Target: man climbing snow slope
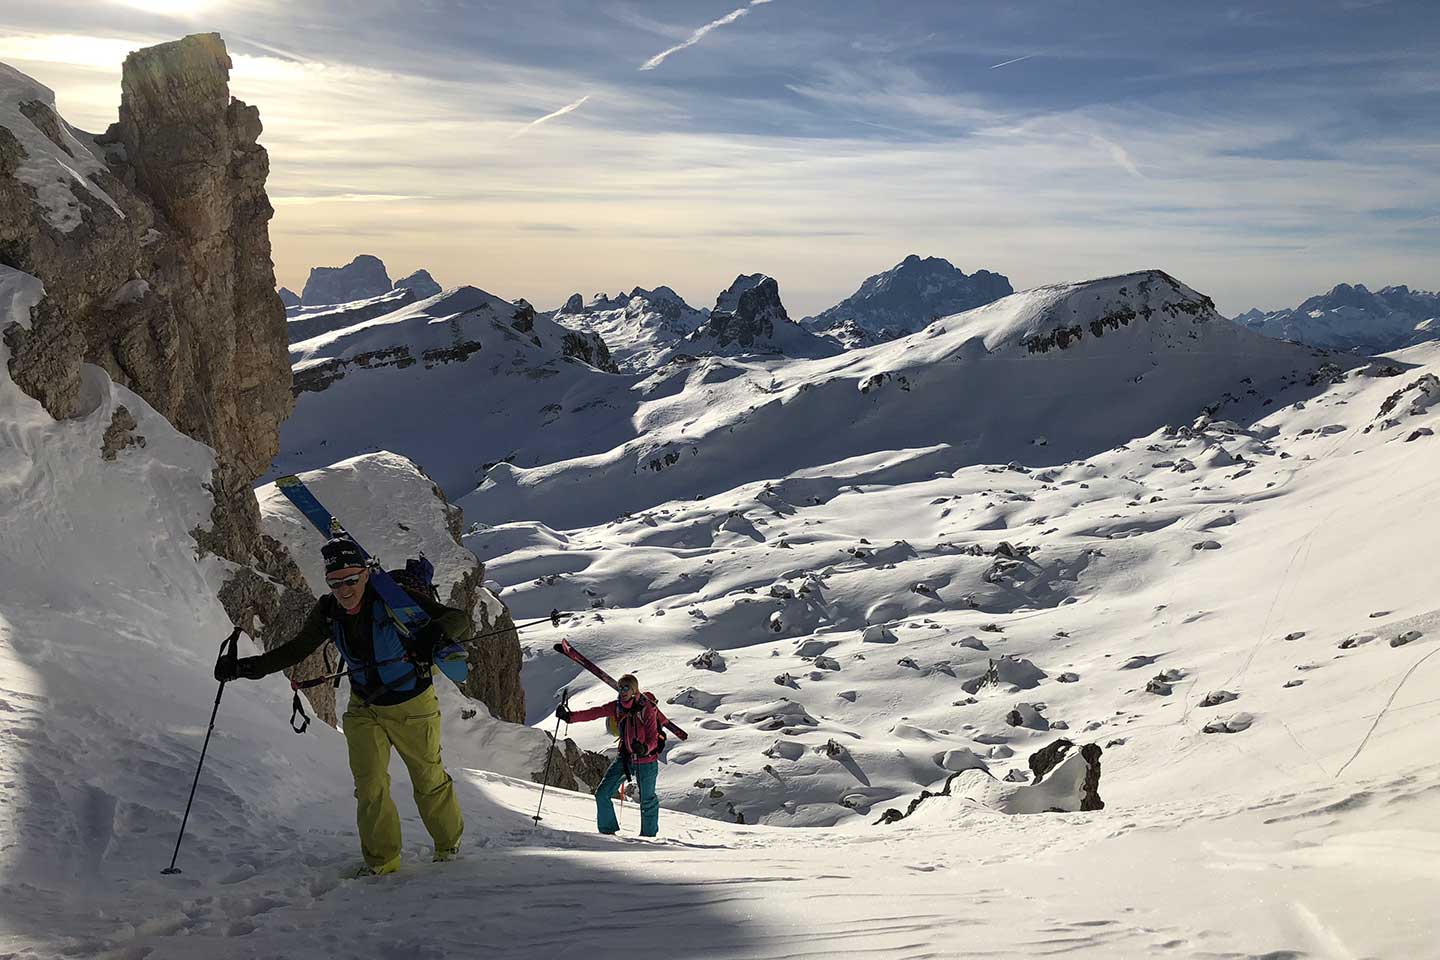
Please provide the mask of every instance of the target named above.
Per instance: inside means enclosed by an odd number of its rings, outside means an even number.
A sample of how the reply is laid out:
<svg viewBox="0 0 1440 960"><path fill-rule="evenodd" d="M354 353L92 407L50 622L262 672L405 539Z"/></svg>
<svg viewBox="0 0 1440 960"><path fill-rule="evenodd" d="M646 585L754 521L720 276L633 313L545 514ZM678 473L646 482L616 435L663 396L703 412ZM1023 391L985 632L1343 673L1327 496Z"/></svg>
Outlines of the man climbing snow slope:
<svg viewBox="0 0 1440 960"><path fill-rule="evenodd" d="M447 861L456 857L464 823L451 779L441 763L439 705L430 677L431 651L447 642L468 639L474 628L467 614L406 590L432 620L423 628L405 637L370 584L365 556L356 543L344 537L328 540L321 549L330 593L318 599L294 639L258 656L239 659L234 665L235 676L221 676L223 668L217 666L217 679L258 679L299 663L328 641L334 642L350 675L351 693L342 721L357 798L357 823L364 862L355 876L385 875L399 868L401 857L401 831L399 815L390 793L389 763L391 747L399 753L409 772L417 807L434 844L434 861Z"/></svg>

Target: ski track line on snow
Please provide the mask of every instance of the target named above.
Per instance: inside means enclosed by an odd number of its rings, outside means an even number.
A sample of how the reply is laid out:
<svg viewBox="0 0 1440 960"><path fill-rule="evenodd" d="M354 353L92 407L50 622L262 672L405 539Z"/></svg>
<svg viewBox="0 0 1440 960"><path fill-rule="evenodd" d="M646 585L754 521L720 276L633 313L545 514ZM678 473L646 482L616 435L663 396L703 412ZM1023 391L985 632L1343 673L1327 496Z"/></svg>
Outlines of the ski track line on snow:
<svg viewBox="0 0 1440 960"><path fill-rule="evenodd" d="M1406 682L1423 663L1439 652L1440 648L1436 648L1428 653L1407 670L1391 693L1385 704L1375 718L1371 726L1351 757L1339 768L1334 776L1338 779L1344 771L1362 752L1381 721L1387 714L1396 697Z"/></svg>
<svg viewBox="0 0 1440 960"><path fill-rule="evenodd" d="M1241 668L1221 685L1227 688L1241 680L1247 672L1264 641L1275 609L1290 579L1295 562L1302 548L1306 551L1305 562L1301 564L1302 570L1309 559L1309 551L1313 544L1313 536L1341 509L1337 507L1313 526L1292 555L1268 609L1257 640ZM1326 460L1355 435L1355 431L1347 431L1337 437L1324 453L1313 460L1303 463L1289 471L1281 489L1288 488L1298 475ZM1222 503L1228 502L1244 504L1264 499L1271 499L1280 491L1271 489L1244 496L1238 501L1216 501ZM1186 704L1180 720L1181 724L1186 723L1193 709L1193 696L1199 684L1192 684L1186 692ZM1282 719L1281 723L1285 728L1287 733L1305 755L1321 770L1322 774L1326 772L1323 767L1298 740ZM1191 515L1195 520L1204 513L1204 508ZM1348 760L1333 776L1338 777L1340 772L1349 764ZM1405 459L1413 459L1418 451L1411 451ZM1190 750L1196 749L1202 741L1198 741ZM1361 748L1357 749L1356 757L1365 744L1362 740ZM1417 489L1431 484L1417 485ZM1390 708L1388 700L1385 709ZM1376 726L1380 722L1377 715ZM1173 627L1170 634L1173 638ZM1391 701L1395 698L1392 692ZM1395 693L1400 689L1397 685ZM1370 737L1367 732L1366 741Z"/></svg>

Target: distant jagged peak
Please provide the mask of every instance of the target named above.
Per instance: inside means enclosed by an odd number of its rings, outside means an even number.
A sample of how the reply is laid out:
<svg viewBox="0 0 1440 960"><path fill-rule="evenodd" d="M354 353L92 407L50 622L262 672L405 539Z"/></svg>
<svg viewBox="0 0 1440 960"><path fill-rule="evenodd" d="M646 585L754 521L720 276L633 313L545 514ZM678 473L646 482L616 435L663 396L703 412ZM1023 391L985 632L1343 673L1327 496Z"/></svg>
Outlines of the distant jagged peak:
<svg viewBox="0 0 1440 960"><path fill-rule="evenodd" d="M706 311L693 308L669 286L661 285L651 289L635 286L628 293L622 291L613 297L599 292L586 304L578 293L571 296L552 316L572 328L593 331L601 335L620 369L632 372L649 370L668 361L675 347L705 319Z"/></svg>
<svg viewBox="0 0 1440 960"><path fill-rule="evenodd" d="M381 295L394 288L383 262L377 257L367 254L360 254L343 267L313 267L301 295L301 302L306 305L345 303Z"/></svg>
<svg viewBox="0 0 1440 960"><path fill-rule="evenodd" d="M777 281L765 274L757 273L748 275L739 275L731 285L717 297L714 312L735 313L740 307L741 299L748 293L759 288L766 287L760 297L777 307L786 321L790 320L781 304Z"/></svg>
<svg viewBox="0 0 1440 960"><path fill-rule="evenodd" d="M1316 347L1368 354L1383 353L1437 338L1435 325L1425 322L1440 316L1440 294L1414 289L1405 284L1387 285L1373 291L1364 284L1338 283L1325 293L1307 298L1296 307L1270 311L1251 310L1234 318L1235 322L1273 338L1293 341Z"/></svg>
<svg viewBox="0 0 1440 960"><path fill-rule="evenodd" d="M686 340L692 345L689 352L734 355L752 354L815 358L834 355L842 349L837 341L817 336L790 318L781 300L778 283L774 278L762 273L738 276L728 288L717 296L716 303L709 315Z"/></svg>
<svg viewBox="0 0 1440 960"><path fill-rule="evenodd" d="M802 323L810 330L826 330L848 319L876 334L887 329L893 332L908 333L936 319L985 305L1013 292L1008 277L982 269L969 276L942 257L925 257L912 253L890 269L868 277L850 297Z"/></svg>
<svg viewBox="0 0 1440 960"><path fill-rule="evenodd" d="M298 306L302 303L300 297L288 288L283 286L277 291L282 302L287 309Z"/></svg>
<svg viewBox="0 0 1440 960"><path fill-rule="evenodd" d="M408 276L395 281L394 289L409 289L414 291L420 299L436 295L442 292L442 288L426 269L419 269Z"/></svg>

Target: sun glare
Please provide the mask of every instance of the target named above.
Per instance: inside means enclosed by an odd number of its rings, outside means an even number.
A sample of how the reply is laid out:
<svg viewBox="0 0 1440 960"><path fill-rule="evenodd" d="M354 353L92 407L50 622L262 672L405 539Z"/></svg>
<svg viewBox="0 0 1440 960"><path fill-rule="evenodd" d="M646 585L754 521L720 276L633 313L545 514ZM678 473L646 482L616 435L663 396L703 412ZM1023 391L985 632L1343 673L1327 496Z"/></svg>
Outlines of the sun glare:
<svg viewBox="0 0 1440 960"><path fill-rule="evenodd" d="M149 13L182 17L191 16L207 11L216 5L217 0L111 0L119 5Z"/></svg>

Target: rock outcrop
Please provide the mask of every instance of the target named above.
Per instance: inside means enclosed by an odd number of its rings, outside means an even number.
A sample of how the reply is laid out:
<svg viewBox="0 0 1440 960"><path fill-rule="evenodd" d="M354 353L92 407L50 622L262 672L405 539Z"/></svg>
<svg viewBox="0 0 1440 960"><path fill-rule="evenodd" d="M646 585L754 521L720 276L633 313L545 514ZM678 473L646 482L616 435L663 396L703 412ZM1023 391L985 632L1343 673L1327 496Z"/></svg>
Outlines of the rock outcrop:
<svg viewBox="0 0 1440 960"><path fill-rule="evenodd" d="M288 592L304 591L304 580L279 544L262 535L252 485L277 453L279 426L292 409L284 307L276 290L267 225L273 211L264 190L269 165L257 110L228 95L229 56L218 34L200 34L130 53L123 66L120 120L99 138L74 130L58 116L51 91L0 64L0 261L42 279L46 291L29 330L8 330L12 378L58 419L82 415L90 402L81 386L81 364L91 362L134 391L184 433L213 447L218 457L211 484L216 501L210 529L196 531L198 546L238 565L221 597L236 624L264 623L256 629L265 643L277 637Z"/></svg>
<svg viewBox="0 0 1440 960"><path fill-rule="evenodd" d="M394 289L408 289L414 292L421 299L439 294L443 289L432 277L427 270L422 269L394 282Z"/></svg>
<svg viewBox="0 0 1440 960"><path fill-rule="evenodd" d="M371 255L361 254L344 267L313 267L301 295L301 302L305 305L315 305L345 303L382 295L399 284L393 286L382 260Z"/></svg>
<svg viewBox="0 0 1440 960"><path fill-rule="evenodd" d="M1105 805L1098 792L1102 750L1098 744L1086 744L1077 751L1061 759L1073 745L1069 740L1061 740L1031 756L1028 763L1035 776L1034 783L1024 783L1023 773L1014 770L1004 779L995 778L982 766L971 766L951 775L939 792L922 791L903 812L896 808L888 808L875 824L893 823L908 818L923 807L929 817L937 798L950 798L949 804L965 800L1010 815L1103 810Z"/></svg>
<svg viewBox="0 0 1440 960"><path fill-rule="evenodd" d="M288 288L283 286L278 289L278 294L282 302L286 309L299 306L301 302L300 297Z"/></svg>

